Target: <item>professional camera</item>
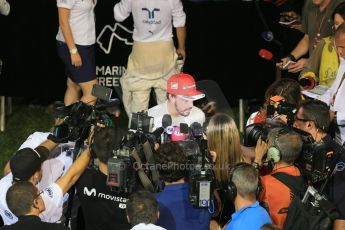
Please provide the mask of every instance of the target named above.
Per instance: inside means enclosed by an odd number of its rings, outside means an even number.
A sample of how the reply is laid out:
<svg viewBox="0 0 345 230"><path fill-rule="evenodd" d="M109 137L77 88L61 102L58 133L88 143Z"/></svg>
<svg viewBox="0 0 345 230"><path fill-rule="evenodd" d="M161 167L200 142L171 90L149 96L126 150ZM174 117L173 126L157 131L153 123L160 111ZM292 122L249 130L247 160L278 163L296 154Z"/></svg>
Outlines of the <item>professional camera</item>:
<svg viewBox="0 0 345 230"><path fill-rule="evenodd" d="M334 166L332 163L333 159L333 152L332 147L322 140L318 142L314 141L315 140L311 138L307 138L309 139L304 139L304 143L300 157L296 160L295 164L300 170L302 175L305 179L313 184L318 183L327 179L331 176Z"/></svg>
<svg viewBox="0 0 345 230"><path fill-rule="evenodd" d="M190 201L193 206L200 208L205 208L210 207L213 195L214 183L214 176L212 168L213 164L208 155L206 139L201 142L204 143L204 147L198 145L199 149L198 153L189 157L190 161L189 162L192 166L189 172L189 177L188 175L189 183L190 187L189 196Z"/></svg>
<svg viewBox="0 0 345 230"><path fill-rule="evenodd" d="M130 193L134 190L137 185L136 172L135 174L134 164L135 160L130 156L130 148L123 147L115 152L114 157L110 158L107 163L108 167L108 171L107 184L111 189L113 191L117 193Z"/></svg>
<svg viewBox="0 0 345 230"><path fill-rule="evenodd" d="M294 116L296 112L296 108L291 104L283 101L276 105L277 106L269 105L267 107L267 116L271 116L273 118L268 118L262 123L257 123L246 126L244 134L244 146L251 147L255 146L259 138L265 141L267 140L267 136L271 129L273 128L286 126L291 127L294 121ZM282 115L286 115L286 124L274 118Z"/></svg>
<svg viewBox="0 0 345 230"><path fill-rule="evenodd" d="M296 114L297 110L293 104L284 101L280 101L276 106L270 105L267 106L267 115L270 116L277 114L278 115L286 115L286 120L287 118L286 125L291 127L294 121L294 115Z"/></svg>
<svg viewBox="0 0 345 230"><path fill-rule="evenodd" d="M147 112L136 112L138 113L134 113L130 114L128 127L130 130L134 130L139 132L148 133L152 133L154 123L153 122L154 118L149 116L148 117Z"/></svg>
<svg viewBox="0 0 345 230"><path fill-rule="evenodd" d="M163 184L159 177L159 173L155 167L155 163L153 158L152 145L160 134L152 133L153 122L153 118L148 116L147 113L140 112L134 113L130 116L129 125L128 124L129 129L125 136L122 139L122 143L120 149L115 152L113 158L109 159L108 164L108 168L109 174L107 183L113 191L118 192L130 193L140 186L142 186L152 192L160 192L163 188Z"/></svg>
<svg viewBox="0 0 345 230"><path fill-rule="evenodd" d="M190 140L178 142L184 151L187 157L188 161L188 169L187 176L189 183L189 198L190 202L194 207L201 208L206 208L210 207L213 196L214 183L213 164L209 153L207 144L207 140L203 139L203 129L199 123L194 123L190 126L191 132Z"/></svg>
<svg viewBox="0 0 345 230"><path fill-rule="evenodd" d="M75 103L68 106L63 106L56 108L56 113L57 117L65 118L64 119L63 123L54 127L54 135L56 139L64 139L66 138L70 141L75 141L79 140L82 141L86 139L89 133L90 128L92 125L101 124L107 126L111 125L112 121L112 114L108 112L108 109L118 108L120 101L117 99L110 99L112 89L95 84L92 91L93 96L98 96L97 100L95 105L90 105L85 103L81 101Z"/></svg>
<svg viewBox="0 0 345 230"><path fill-rule="evenodd" d="M287 126L284 128L289 128L293 130L300 135L303 141L302 151L299 157L295 162L305 180L310 182L313 184L318 183L327 179L331 174L334 167L332 164L333 158L333 154L332 147L327 144L323 141L316 142L311 134L304 131L291 126ZM271 129L270 125L265 127L263 124L255 124L246 127L245 138L245 146L255 146L257 141L261 137L265 141L267 141L267 136Z"/></svg>

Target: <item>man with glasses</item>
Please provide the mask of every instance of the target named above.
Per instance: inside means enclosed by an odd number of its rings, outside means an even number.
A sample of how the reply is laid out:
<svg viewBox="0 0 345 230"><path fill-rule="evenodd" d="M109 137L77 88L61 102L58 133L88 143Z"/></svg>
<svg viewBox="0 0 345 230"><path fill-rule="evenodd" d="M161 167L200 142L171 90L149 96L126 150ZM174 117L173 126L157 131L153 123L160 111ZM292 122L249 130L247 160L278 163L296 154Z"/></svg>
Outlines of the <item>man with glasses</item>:
<svg viewBox="0 0 345 230"><path fill-rule="evenodd" d="M282 174L291 179L299 190L304 190L304 182L301 176L300 170L294 165L295 161L300 155L303 143L300 135L288 126L283 128L275 128L270 131L268 135L268 143L260 139L257 143L255 150L255 161L258 165L262 165L263 156L265 155L274 162L274 165L271 173L260 177L262 189L259 199L264 206L266 206L273 224L283 229L287 216L287 209L289 206L293 197L291 195L293 192L287 184L277 178L276 175Z"/></svg>
<svg viewBox="0 0 345 230"><path fill-rule="evenodd" d="M302 101L297 111L294 124L294 127L298 128L311 134L316 143L323 143L329 146L333 151L333 158L332 165L330 166L332 170L338 162L345 162L345 149L333 140L331 136L328 134L330 126L329 107L323 102L316 100L306 100ZM333 229L345 229L345 192L343 188L345 187L345 175L344 171L337 171L331 179L328 185L328 190L326 192L330 200L336 205L340 215L339 219L335 221Z"/></svg>
<svg viewBox="0 0 345 230"><path fill-rule="evenodd" d="M45 204L41 196L41 192L31 183L27 181L23 181L14 184L9 188L6 194L6 201L11 212L16 215L20 219L15 224L11 225L7 225L0 229L3 230L23 230L32 229L39 230L43 229L58 230L67 230L68 228L63 226L62 224L42 222L39 216L45 209Z"/></svg>
<svg viewBox="0 0 345 230"><path fill-rule="evenodd" d="M157 105L153 107L148 110L148 115L154 117L154 129L157 129L158 127L162 127L162 119L165 114L170 114L172 119L172 126L179 126L181 122L190 125L194 122L199 122L202 126L205 121L205 115L203 111L193 105L193 101L203 98L205 94L197 90L194 78L190 74L180 73L172 76L168 79L167 86L167 101L161 104Z"/></svg>

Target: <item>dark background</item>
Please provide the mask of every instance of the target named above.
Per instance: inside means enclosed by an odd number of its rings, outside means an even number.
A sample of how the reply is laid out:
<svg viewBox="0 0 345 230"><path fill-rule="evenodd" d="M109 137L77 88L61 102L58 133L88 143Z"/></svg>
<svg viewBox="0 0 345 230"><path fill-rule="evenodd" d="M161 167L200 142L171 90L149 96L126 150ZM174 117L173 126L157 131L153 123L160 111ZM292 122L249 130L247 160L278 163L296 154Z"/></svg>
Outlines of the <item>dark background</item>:
<svg viewBox="0 0 345 230"><path fill-rule="evenodd" d="M258 52L261 48L270 49L277 58L289 51L291 44L300 38L295 31L292 38L285 37L291 32L284 31L278 26L279 12L273 4L263 2L259 4L268 25L278 39L282 41L288 41L287 48L283 50L273 43L264 41L260 34L267 29L263 24L253 2L244 2L240 0L216 1L189 1L183 0L184 8L187 15L187 58L183 72L192 74L197 80L212 80L216 81L229 101L235 101L240 98L248 99L255 98L262 98L265 90L275 77L275 64L259 57ZM23 96L29 98L40 98L44 100L63 100L65 85L64 68L56 53L56 42L55 38L58 27L58 18L55 0L9 0L11 11L9 16L0 16L0 56L3 60L2 74L0 78L0 95L17 96ZM96 44L96 57L97 65L126 65L131 46L125 46L118 42L113 42L111 54L105 54ZM109 0L98 0L96 11L97 34L107 24L114 25L113 8L117 1ZM122 24L132 28L132 22L130 18Z"/></svg>

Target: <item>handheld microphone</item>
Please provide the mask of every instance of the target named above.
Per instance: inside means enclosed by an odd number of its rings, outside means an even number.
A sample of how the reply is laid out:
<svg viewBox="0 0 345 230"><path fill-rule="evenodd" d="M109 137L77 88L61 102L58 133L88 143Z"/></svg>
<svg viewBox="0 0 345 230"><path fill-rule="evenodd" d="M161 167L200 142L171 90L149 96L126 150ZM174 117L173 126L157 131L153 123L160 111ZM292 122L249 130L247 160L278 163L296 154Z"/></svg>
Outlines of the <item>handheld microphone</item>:
<svg viewBox="0 0 345 230"><path fill-rule="evenodd" d="M315 80L313 78L309 77L304 77L299 80L299 84L306 90L310 90L314 88L315 86Z"/></svg>
<svg viewBox="0 0 345 230"><path fill-rule="evenodd" d="M161 136L164 132L166 130L162 127L157 128L155 131L151 132L153 133L146 134L146 136L149 140L149 141L153 143L157 143L157 141Z"/></svg>
<svg viewBox="0 0 345 230"><path fill-rule="evenodd" d="M186 134L181 132L181 131L179 126L175 126L173 129L172 136L171 134L171 139L173 142L184 141L187 139L186 136Z"/></svg>
<svg viewBox="0 0 345 230"><path fill-rule="evenodd" d="M164 114L164 115L162 119L162 127L164 128L168 128L166 127L171 126L172 122L172 119L170 114Z"/></svg>
<svg viewBox="0 0 345 230"><path fill-rule="evenodd" d="M261 37L266 41L268 42L272 42L274 40L274 36L272 31L265 31L261 33Z"/></svg>
<svg viewBox="0 0 345 230"><path fill-rule="evenodd" d="M261 37L267 42L274 42L276 45L281 46L282 46L282 43L274 38L273 32L268 30L269 31L265 31L261 33Z"/></svg>
<svg viewBox="0 0 345 230"><path fill-rule="evenodd" d="M180 123L180 132L182 133L189 134L189 129L188 124L184 123Z"/></svg>
<svg viewBox="0 0 345 230"><path fill-rule="evenodd" d="M273 53L265 49L260 49L258 54L259 54L260 57L266 60L271 61L278 62L282 62L281 59L279 59L275 58L273 54L271 54Z"/></svg>
<svg viewBox="0 0 345 230"><path fill-rule="evenodd" d="M164 134L165 129L163 127L161 127L157 128L153 133L152 131L152 134L157 140L161 135L163 132Z"/></svg>
<svg viewBox="0 0 345 230"><path fill-rule="evenodd" d="M163 118L162 119L162 126L164 130L164 131L161 135L161 144L166 143L168 141L169 137L168 135L171 135L172 131L172 119L170 114L164 114Z"/></svg>
<svg viewBox="0 0 345 230"><path fill-rule="evenodd" d="M200 123L196 122L193 122L190 126L192 134L195 138L201 138L203 135L203 129Z"/></svg>

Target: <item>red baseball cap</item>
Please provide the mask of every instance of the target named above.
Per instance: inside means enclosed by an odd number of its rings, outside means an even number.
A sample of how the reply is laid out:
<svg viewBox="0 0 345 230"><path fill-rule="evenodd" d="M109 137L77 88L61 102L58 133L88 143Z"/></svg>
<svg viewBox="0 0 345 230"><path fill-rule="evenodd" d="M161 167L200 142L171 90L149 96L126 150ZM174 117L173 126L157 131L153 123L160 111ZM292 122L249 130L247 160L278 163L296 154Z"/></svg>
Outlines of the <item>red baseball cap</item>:
<svg viewBox="0 0 345 230"><path fill-rule="evenodd" d="M169 94L178 95L187 100L197 100L202 98L206 95L200 91L197 90L194 78L191 75L183 73L179 73L172 76L168 79L168 82L167 91Z"/></svg>

